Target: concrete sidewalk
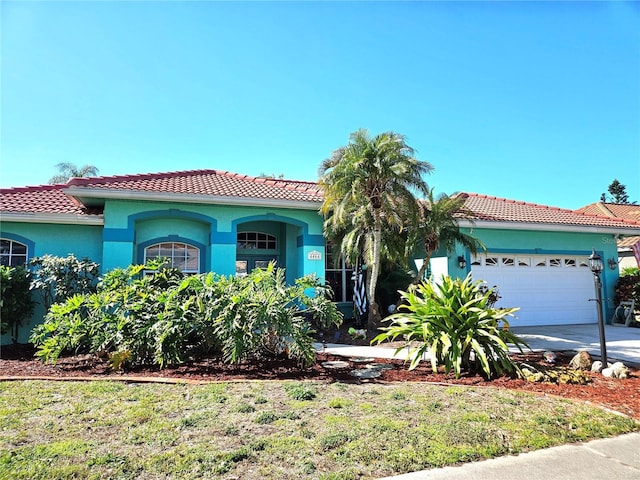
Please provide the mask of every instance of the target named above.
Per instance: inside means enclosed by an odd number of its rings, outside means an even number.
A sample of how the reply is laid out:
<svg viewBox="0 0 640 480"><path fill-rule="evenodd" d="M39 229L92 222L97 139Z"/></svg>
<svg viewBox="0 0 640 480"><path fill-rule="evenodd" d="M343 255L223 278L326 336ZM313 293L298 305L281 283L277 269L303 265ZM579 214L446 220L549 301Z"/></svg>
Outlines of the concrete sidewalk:
<svg viewBox="0 0 640 480"><path fill-rule="evenodd" d="M542 480L560 479L567 480L607 480L611 479L622 480L640 480L640 433L632 433L608 439L601 439L582 444L570 444L522 454L465 464L460 466L422 471L391 477L379 480L509 480L513 479Z"/></svg>
<svg viewBox="0 0 640 480"><path fill-rule="evenodd" d="M530 327L512 327L512 332L528 343L532 350L536 351L587 350L593 356L600 358L600 342L598 324L544 326ZM609 362L621 361L629 365L640 365L640 328L606 325L605 332L607 355Z"/></svg>

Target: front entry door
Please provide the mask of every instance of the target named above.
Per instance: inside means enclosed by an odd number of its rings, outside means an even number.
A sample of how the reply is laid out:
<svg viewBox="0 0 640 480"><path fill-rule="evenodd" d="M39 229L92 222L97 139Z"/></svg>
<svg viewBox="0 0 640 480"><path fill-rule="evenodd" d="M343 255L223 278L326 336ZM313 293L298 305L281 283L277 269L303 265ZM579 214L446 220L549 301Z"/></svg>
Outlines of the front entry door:
<svg viewBox="0 0 640 480"><path fill-rule="evenodd" d="M236 276L246 276L250 272L257 268L267 268L270 262L275 262L277 265L278 257L276 256L238 256L236 262Z"/></svg>

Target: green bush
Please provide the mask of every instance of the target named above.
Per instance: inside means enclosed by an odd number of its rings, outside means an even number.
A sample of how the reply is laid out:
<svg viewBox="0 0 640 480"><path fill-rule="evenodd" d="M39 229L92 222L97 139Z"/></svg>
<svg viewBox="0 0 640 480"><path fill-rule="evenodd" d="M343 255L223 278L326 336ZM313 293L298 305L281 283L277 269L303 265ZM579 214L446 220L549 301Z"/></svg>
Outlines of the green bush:
<svg viewBox="0 0 640 480"><path fill-rule="evenodd" d="M131 266L126 269L116 269L108 273L99 285L96 293L76 294L61 303L54 303L47 314L44 323L34 328L30 339L38 349L37 355L44 360L55 362L60 354L65 351L97 353L101 355L113 355L117 367L124 360L137 364L155 363L162 366L182 361L184 353L188 351L186 341L192 328L189 320L195 317L195 308L180 288L184 277L180 271L167 267L161 262L153 262L146 265Z"/></svg>
<svg viewBox="0 0 640 480"><path fill-rule="evenodd" d="M285 356L296 361L304 367L315 362L315 349L313 345L313 330L309 320L326 327L341 324L342 318L335 305L329 299L328 291L315 276L306 276L297 280L294 286L286 286L284 270L271 264L265 269L257 269L244 277L219 277L217 281L210 285L210 291L204 293L203 302L206 306L206 315L213 323L215 336L220 343L224 360L230 363L237 363L244 360Z"/></svg>
<svg viewBox="0 0 640 480"><path fill-rule="evenodd" d="M500 374L518 369L510 357L507 342L519 347L528 345L508 330L509 326L508 318L519 309L515 308L507 309L492 308L488 305L491 300L492 290L483 291L482 282L472 283L470 276L463 280L443 276L442 283L436 287L425 281L415 288L401 294L406 303L400 310L406 310L388 317L386 321L390 322L390 326L382 328L383 332L374 338L372 342L380 343L387 340L394 340L400 336L406 344L396 350L399 351L417 341L419 346L410 349L410 370L417 366L425 354L429 355L433 371L437 371L438 364L443 364L447 373L453 371L457 379L463 370L467 371L480 368L489 378L494 373Z"/></svg>
<svg viewBox="0 0 640 480"><path fill-rule="evenodd" d="M39 292L46 311L50 309L51 305L62 302L76 294L82 294L95 292L99 277L99 265L87 258L78 259L70 253L66 258L48 255L31 259L29 265L34 273L31 285L31 289Z"/></svg>
<svg viewBox="0 0 640 480"><path fill-rule="evenodd" d="M0 334L10 333L14 343L18 342L18 332L22 322L30 317L33 312L34 307L34 303L31 298L30 286L31 280L30 272L21 266L17 267L12 267L0 265Z"/></svg>
<svg viewBox="0 0 640 480"><path fill-rule="evenodd" d="M283 270L270 265L267 269L255 271L245 277L223 277L211 273L186 277L179 271L157 261L108 272L100 283L96 293L72 296L66 302L53 304L43 323L32 331L31 340L38 349L37 354L42 360L53 362L65 351L90 352L109 357L114 369L122 368L124 364L155 364L161 367L178 364L213 351L221 352L225 361L235 363L249 359L261 359L285 356L304 366L315 362L312 329L304 314L318 322L340 323L341 318L334 304L327 299L323 286L314 277L303 277L293 287L285 284Z"/></svg>
<svg viewBox="0 0 640 480"><path fill-rule="evenodd" d="M623 301L628 301L635 300L636 309L640 309L640 274L633 275L627 275L619 277L618 281L615 288L615 293L614 300L616 305Z"/></svg>

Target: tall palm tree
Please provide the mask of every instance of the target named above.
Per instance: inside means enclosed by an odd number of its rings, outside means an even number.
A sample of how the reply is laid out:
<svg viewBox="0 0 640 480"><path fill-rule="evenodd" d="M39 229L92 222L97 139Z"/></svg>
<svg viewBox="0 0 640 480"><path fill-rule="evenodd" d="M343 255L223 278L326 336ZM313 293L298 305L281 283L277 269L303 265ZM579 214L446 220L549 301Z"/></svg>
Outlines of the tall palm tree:
<svg viewBox="0 0 640 480"><path fill-rule="evenodd" d="M422 265L412 283L417 284L422 281L432 255L442 247L448 253L454 252L457 243L467 248L473 253L485 248L482 242L470 235L461 232L458 222L461 218L473 221L474 213L465 207L465 197L460 195L449 196L442 193L435 201L433 189L429 189L426 201L420 203L420 220L410 227L410 239L407 245L409 250L414 252L420 248L424 249L425 255Z"/></svg>
<svg viewBox="0 0 640 480"><path fill-rule="evenodd" d="M66 183L69 179L77 177L90 177L97 176L99 171L98 168L92 165L86 165L82 167L79 167L72 163L63 162L54 166L58 169L59 173L49 180L49 184Z"/></svg>
<svg viewBox="0 0 640 480"><path fill-rule="evenodd" d="M349 144L334 151L329 159L324 160L319 169L319 185L324 194L324 200L320 210L325 219L325 227L330 239L339 246L343 256L353 264L361 257L367 265L367 297L370 307L368 320L371 327L376 328L381 317L375 299L375 291L380 270L383 236L403 232L407 219L417 213L416 193L426 194L429 188L422 177L434 168L427 162L417 160L414 156L414 150L406 143L404 135L388 131L371 138L367 130L361 129L351 134Z"/></svg>

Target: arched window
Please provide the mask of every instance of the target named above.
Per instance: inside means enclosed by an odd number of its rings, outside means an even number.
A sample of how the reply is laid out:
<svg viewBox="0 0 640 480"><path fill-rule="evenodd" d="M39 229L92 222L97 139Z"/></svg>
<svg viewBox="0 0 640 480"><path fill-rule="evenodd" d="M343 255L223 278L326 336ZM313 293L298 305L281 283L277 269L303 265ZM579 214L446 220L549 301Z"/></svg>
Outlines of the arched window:
<svg viewBox="0 0 640 480"><path fill-rule="evenodd" d="M18 266L25 265L27 260L28 255L27 246L16 241L2 238L0 241L0 264L2 265L14 267Z"/></svg>
<svg viewBox="0 0 640 480"><path fill-rule="evenodd" d="M237 248L242 249L252 249L275 250L277 249L277 240L275 236L266 233L258 232L238 232L237 237Z"/></svg>
<svg viewBox="0 0 640 480"><path fill-rule="evenodd" d="M178 269L185 273L199 273L200 259L200 252L198 248L188 244L176 242L163 242L157 244L151 245L145 248L144 252L145 256L145 262L151 260L159 258L165 258L170 260L173 267Z"/></svg>

